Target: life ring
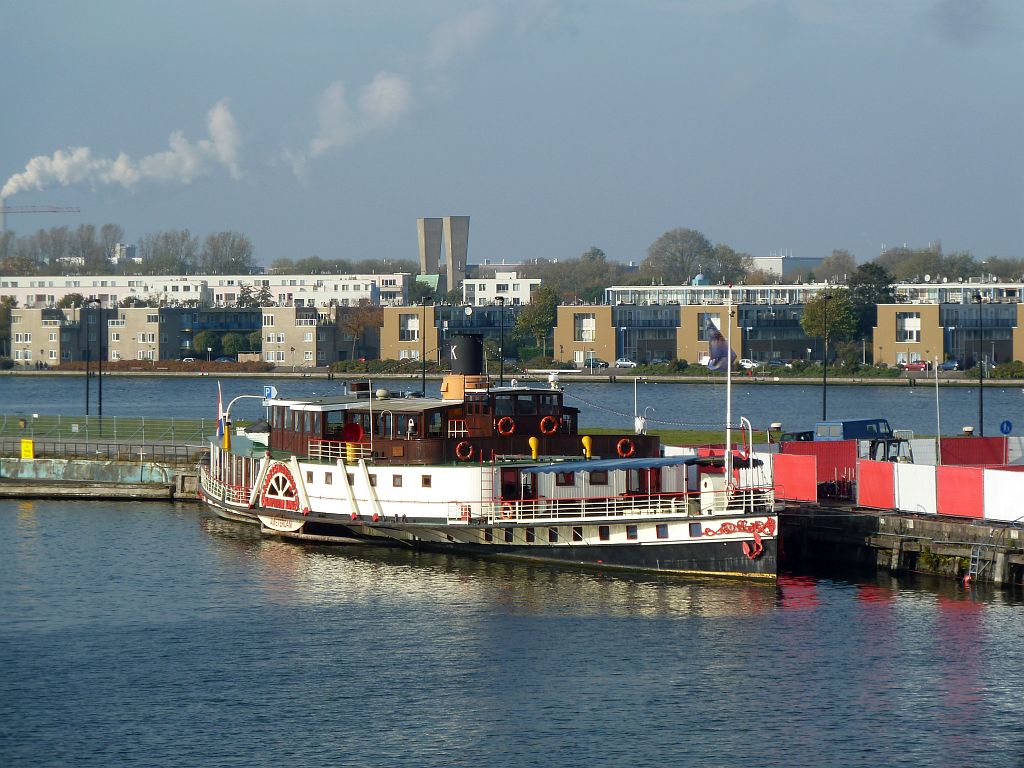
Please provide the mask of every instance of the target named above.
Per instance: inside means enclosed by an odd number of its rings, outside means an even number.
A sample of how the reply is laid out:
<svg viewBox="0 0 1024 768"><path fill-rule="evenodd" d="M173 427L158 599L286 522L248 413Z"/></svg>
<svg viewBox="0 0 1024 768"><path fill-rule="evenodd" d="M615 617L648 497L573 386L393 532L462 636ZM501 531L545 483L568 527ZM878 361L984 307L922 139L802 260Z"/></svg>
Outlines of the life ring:
<svg viewBox="0 0 1024 768"><path fill-rule="evenodd" d="M558 428L558 422L552 415L545 415L540 422L540 430L543 434L548 435L554 434Z"/></svg>
<svg viewBox="0 0 1024 768"><path fill-rule="evenodd" d="M509 436L515 433L516 426L514 420L509 416L504 416L498 420L496 427L499 434L503 436Z"/></svg>
<svg viewBox="0 0 1024 768"><path fill-rule="evenodd" d="M456 445L455 454L458 459L462 461L467 461L473 458L474 448L468 441L461 441Z"/></svg>
<svg viewBox="0 0 1024 768"><path fill-rule="evenodd" d="M635 453L636 448L634 442L628 438L621 438L616 445L616 450L619 457L626 458L632 457Z"/></svg>
<svg viewBox="0 0 1024 768"><path fill-rule="evenodd" d="M501 509L501 515L503 519L512 519L514 516L514 508L511 502L503 502Z"/></svg>

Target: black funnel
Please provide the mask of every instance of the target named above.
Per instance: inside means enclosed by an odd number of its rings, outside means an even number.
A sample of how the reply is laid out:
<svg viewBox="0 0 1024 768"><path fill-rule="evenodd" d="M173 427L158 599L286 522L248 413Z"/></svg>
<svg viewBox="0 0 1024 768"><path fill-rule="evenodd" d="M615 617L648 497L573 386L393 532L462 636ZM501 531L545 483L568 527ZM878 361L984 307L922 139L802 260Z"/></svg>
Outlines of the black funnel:
<svg viewBox="0 0 1024 768"><path fill-rule="evenodd" d="M467 375L481 375L483 371L483 336L479 334L457 334L450 337L448 354L452 373Z"/></svg>

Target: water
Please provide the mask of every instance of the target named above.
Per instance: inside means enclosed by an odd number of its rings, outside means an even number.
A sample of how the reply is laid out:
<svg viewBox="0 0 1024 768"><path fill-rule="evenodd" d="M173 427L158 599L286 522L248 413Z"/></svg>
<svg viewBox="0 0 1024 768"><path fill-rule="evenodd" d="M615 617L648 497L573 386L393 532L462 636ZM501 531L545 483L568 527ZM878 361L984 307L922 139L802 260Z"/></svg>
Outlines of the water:
<svg viewBox="0 0 1024 768"><path fill-rule="evenodd" d="M104 379L104 416L216 418L217 380L211 377L109 377ZM918 435L936 435L936 400L934 387L828 385L828 414L830 418L886 417L895 428L911 429ZM647 412L651 428L716 428L725 424L724 386L690 382L654 383L640 383L636 388L637 411ZM734 385L733 417L746 416L757 429L766 429L772 422L781 422L787 430L810 429L821 416L821 387L816 385L744 385L742 378ZM39 414L79 415L85 412L84 377L1 376L0 381L0 417ZM634 383L622 377L618 383L565 383L566 403L581 408L581 425L633 428ZM221 379L225 405L238 394L261 395L264 384L275 384L281 397L340 394L342 381L319 379L281 379L253 377ZM984 395L985 435L998 435L1001 422L1010 420L1015 435L1024 431L1024 390L1017 387L986 387ZM976 387L951 387L939 389L941 434L960 434L961 427L978 423L978 391ZM419 390L420 378L373 380L373 387L396 391ZM231 411L238 418L257 418L261 410L258 400L240 400ZM439 380L427 380L427 395L439 396ZM92 414L96 412L96 382L91 387Z"/></svg>
<svg viewBox="0 0 1024 768"><path fill-rule="evenodd" d="M749 765L824 766L1024 766L1022 598L1010 593L876 577L786 576L776 586L631 577L377 549L313 547L262 539L252 528L213 519L194 505L0 500L0 766L126 765L582 766Z"/></svg>

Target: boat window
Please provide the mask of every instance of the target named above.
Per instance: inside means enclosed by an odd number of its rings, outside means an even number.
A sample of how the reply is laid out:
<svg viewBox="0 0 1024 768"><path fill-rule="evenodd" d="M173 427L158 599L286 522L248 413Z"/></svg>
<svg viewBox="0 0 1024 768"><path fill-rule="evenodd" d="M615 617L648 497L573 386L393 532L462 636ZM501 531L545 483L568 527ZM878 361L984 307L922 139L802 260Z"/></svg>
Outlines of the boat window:
<svg viewBox="0 0 1024 768"><path fill-rule="evenodd" d="M305 412L304 424L305 432L308 433L312 431L312 412Z"/></svg>
<svg viewBox="0 0 1024 768"><path fill-rule="evenodd" d="M537 411L537 407L532 395L518 395L517 400L516 407L518 415L536 415Z"/></svg>
<svg viewBox="0 0 1024 768"><path fill-rule="evenodd" d="M428 434L432 436L440 436L442 428L442 413L439 411L434 411L429 414L428 429Z"/></svg>
<svg viewBox="0 0 1024 768"><path fill-rule="evenodd" d="M504 539L506 543L513 543L514 531L512 528L506 528L504 531Z"/></svg>
<svg viewBox="0 0 1024 768"><path fill-rule="evenodd" d="M307 471L306 474L306 482L309 483L313 483L313 472L311 471Z"/></svg>
<svg viewBox="0 0 1024 768"><path fill-rule="evenodd" d="M626 526L626 536L628 540L637 540L638 536L638 529L636 524L630 524Z"/></svg>
<svg viewBox="0 0 1024 768"><path fill-rule="evenodd" d="M702 536L702 527L701 523L689 523L689 536L692 538L696 538Z"/></svg>
<svg viewBox="0 0 1024 768"><path fill-rule="evenodd" d="M496 418L513 415L513 410L512 397L505 395L501 396L496 396L494 402L494 414Z"/></svg>
<svg viewBox="0 0 1024 768"><path fill-rule="evenodd" d="M575 542L583 542L583 530L581 526L574 526L572 529L572 540Z"/></svg>
<svg viewBox="0 0 1024 768"><path fill-rule="evenodd" d="M666 539L669 537L667 524L662 523L656 525L656 534L658 539Z"/></svg>
<svg viewBox="0 0 1024 768"><path fill-rule="evenodd" d="M551 394L542 394L539 399L539 412L541 415L556 414L558 413L558 396Z"/></svg>
<svg viewBox="0 0 1024 768"><path fill-rule="evenodd" d="M575 484L574 472L558 472L556 475L556 486L574 486Z"/></svg>
<svg viewBox="0 0 1024 768"><path fill-rule="evenodd" d="M527 543L535 543L535 529L531 527L526 528L526 533L525 537Z"/></svg>
<svg viewBox="0 0 1024 768"><path fill-rule="evenodd" d="M376 474L370 474L368 475L369 479L369 483L371 487L375 487L377 483L376 482L376 478L377 478Z"/></svg>
<svg viewBox="0 0 1024 768"><path fill-rule="evenodd" d="M397 474L392 476L392 481L393 487L402 487L402 475Z"/></svg>
<svg viewBox="0 0 1024 768"><path fill-rule="evenodd" d="M551 543L559 541L558 528L556 527L550 527L548 530L548 542Z"/></svg>
<svg viewBox="0 0 1024 768"><path fill-rule="evenodd" d="M293 412L293 431L299 432L301 428L301 412L295 411L297 412Z"/></svg>
<svg viewBox="0 0 1024 768"><path fill-rule="evenodd" d="M421 486L424 488L428 488L432 487L432 480L431 475L422 475L421 480Z"/></svg>
<svg viewBox="0 0 1024 768"><path fill-rule="evenodd" d="M599 540L604 541L610 541L610 527L607 525L602 525L598 527Z"/></svg>
<svg viewBox="0 0 1024 768"><path fill-rule="evenodd" d="M607 470L599 470L589 472L589 481L591 485L608 485L608 474Z"/></svg>
<svg viewBox="0 0 1024 768"><path fill-rule="evenodd" d="M330 472L326 472L325 475L325 484L328 485L332 485L333 483L333 474Z"/></svg>

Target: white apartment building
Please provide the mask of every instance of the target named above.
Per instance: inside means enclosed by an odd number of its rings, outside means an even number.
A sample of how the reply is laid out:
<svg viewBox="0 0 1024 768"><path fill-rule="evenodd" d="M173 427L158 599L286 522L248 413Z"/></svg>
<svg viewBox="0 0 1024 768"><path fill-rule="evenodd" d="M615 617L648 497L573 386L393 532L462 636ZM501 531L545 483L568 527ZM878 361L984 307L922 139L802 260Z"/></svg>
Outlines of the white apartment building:
<svg viewBox="0 0 1024 768"><path fill-rule="evenodd" d="M530 303L533 293L541 283L540 278L531 278L519 277L516 271L495 271L495 278L467 278L463 283L463 301L466 305L479 306L484 306L496 303L497 297L503 297L507 305L518 305Z"/></svg>

